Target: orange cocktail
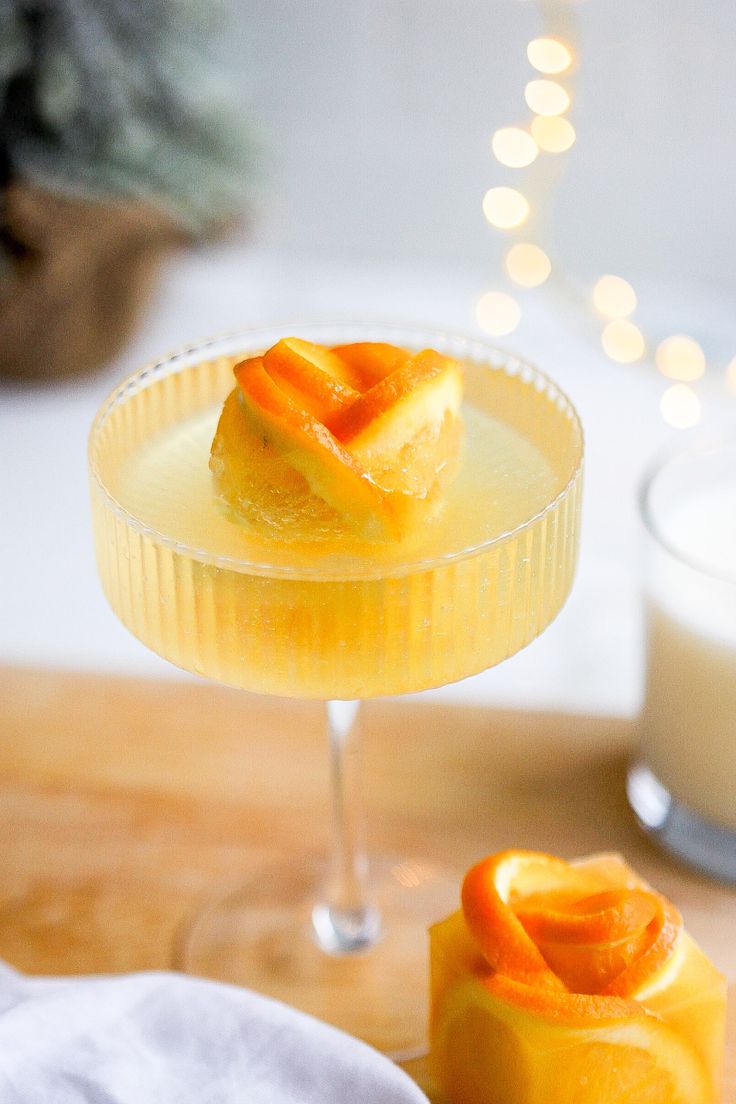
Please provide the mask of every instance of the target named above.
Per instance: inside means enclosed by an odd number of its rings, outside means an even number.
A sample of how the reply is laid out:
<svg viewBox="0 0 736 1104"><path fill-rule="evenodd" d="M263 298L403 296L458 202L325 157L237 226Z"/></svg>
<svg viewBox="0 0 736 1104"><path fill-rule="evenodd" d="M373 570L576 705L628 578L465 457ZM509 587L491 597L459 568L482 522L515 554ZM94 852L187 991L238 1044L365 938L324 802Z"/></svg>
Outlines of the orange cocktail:
<svg viewBox="0 0 736 1104"><path fill-rule="evenodd" d="M460 347L465 367L464 440L461 470L449 486L443 510L415 536L380 542L345 537L337 543L257 538L226 515L213 492L209 451L224 399L233 386L232 366L242 355L201 349L169 363L168 370L144 371L113 396L97 422L92 501L99 569L108 599L121 620L148 646L177 665L222 682L260 692L311 698L362 698L424 689L454 681L493 665L522 647L549 623L568 594L575 568L581 440L571 408L553 385L523 366L496 358L482 344Z"/></svg>

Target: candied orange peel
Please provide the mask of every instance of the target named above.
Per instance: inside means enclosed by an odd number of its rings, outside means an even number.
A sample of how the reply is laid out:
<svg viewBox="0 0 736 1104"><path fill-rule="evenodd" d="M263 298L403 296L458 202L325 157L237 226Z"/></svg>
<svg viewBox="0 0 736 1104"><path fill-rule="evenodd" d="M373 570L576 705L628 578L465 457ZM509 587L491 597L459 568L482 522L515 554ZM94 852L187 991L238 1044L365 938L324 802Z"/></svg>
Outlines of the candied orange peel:
<svg viewBox="0 0 736 1104"><path fill-rule="evenodd" d="M725 980L685 930L680 914L668 900L645 883L618 855L600 855L570 863L544 853L510 850L489 857L472 868L464 879L461 910L431 928L431 1053L436 1073L450 1104L635 1104L718 1104L725 1028Z"/></svg>
<svg viewBox="0 0 736 1104"><path fill-rule="evenodd" d="M213 442L210 463L219 493L238 517L262 533L302 540L350 533L364 539L387 540L402 538L416 521L427 517L438 507L443 489L455 470L461 439L462 368L455 360L428 349L417 353L383 342L362 342L329 348L295 337L286 337L259 356L249 357L234 366L237 388L227 397Z"/></svg>

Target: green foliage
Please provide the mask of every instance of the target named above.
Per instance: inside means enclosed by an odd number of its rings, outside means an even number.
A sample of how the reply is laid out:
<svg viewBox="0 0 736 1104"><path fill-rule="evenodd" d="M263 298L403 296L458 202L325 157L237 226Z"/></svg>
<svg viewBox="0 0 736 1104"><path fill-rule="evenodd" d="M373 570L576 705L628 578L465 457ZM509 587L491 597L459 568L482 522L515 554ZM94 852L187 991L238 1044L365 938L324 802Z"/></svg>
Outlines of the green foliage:
<svg viewBox="0 0 736 1104"><path fill-rule="evenodd" d="M243 207L253 181L254 147L238 96L238 84L224 45L234 13L219 0L0 0L0 170L5 178L16 174L53 189L89 196L141 198L165 208L185 230L200 236L232 217Z"/></svg>

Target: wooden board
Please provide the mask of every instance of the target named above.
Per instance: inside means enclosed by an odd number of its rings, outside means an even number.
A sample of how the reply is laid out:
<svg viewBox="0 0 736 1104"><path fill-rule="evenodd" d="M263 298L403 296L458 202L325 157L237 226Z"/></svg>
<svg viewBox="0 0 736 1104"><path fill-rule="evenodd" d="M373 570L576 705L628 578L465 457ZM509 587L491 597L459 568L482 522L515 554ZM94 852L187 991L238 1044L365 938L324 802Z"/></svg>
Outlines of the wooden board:
<svg viewBox="0 0 736 1104"><path fill-rule="evenodd" d="M324 848L326 836L327 764L319 705L263 698L195 682L153 682L25 669L0 669L0 829L4 843L0 877L0 957L27 972L64 974L169 967L180 926L237 869L245 871L263 857ZM458 708L410 699L367 704L364 715L366 791L372 849L426 854L462 869L481 856L506 845L538 848L569 856L605 849L620 850L645 877L678 903L692 932L731 980L736 979L736 892L676 865L638 832L623 796L626 758L634 737L633 725L624 720ZM727 1100L736 1093L736 1030L732 1024ZM410 1067L421 1083L427 1076L418 1065Z"/></svg>

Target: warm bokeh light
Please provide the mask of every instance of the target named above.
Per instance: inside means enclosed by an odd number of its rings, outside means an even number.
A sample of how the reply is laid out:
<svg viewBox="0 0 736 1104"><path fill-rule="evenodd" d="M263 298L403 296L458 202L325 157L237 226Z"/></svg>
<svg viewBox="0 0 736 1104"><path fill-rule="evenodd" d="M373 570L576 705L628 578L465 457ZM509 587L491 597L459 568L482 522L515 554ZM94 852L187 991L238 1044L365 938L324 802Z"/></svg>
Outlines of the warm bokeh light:
<svg viewBox="0 0 736 1104"><path fill-rule="evenodd" d="M558 116L565 112L570 105L570 97L568 91L555 81L543 79L528 81L525 90L525 100L530 109L536 114L543 116Z"/></svg>
<svg viewBox="0 0 736 1104"><path fill-rule="evenodd" d="M486 218L491 225L500 229L512 229L522 224L529 214L529 204L525 197L515 189L507 187L494 187L487 191L483 200L483 211Z"/></svg>
<svg viewBox="0 0 736 1104"><path fill-rule="evenodd" d="M700 345L691 338L685 335L675 335L661 342L656 351L655 358L656 364L661 373L669 378L685 382L690 382L698 379L704 374L706 365L705 355Z"/></svg>
<svg viewBox="0 0 736 1104"><path fill-rule="evenodd" d="M645 351L645 341L642 333L636 325L623 319L614 319L605 326L601 336L602 347L608 356L616 362L625 364L632 363L642 358Z"/></svg>
<svg viewBox="0 0 736 1104"><path fill-rule="evenodd" d="M529 42L527 49L527 57L533 67L544 74L554 75L562 73L569 68L573 57L571 49L562 41L552 38L538 38Z"/></svg>
<svg viewBox="0 0 736 1104"><path fill-rule="evenodd" d="M497 130L494 134L492 140L492 150L497 160L505 166L515 168L526 167L535 160L539 152L537 144L533 137L525 130L515 127L507 127Z"/></svg>
<svg viewBox="0 0 736 1104"><path fill-rule="evenodd" d="M536 116L531 122L531 132L534 139L541 150L551 153L562 153L571 148L576 139L576 133L572 124L565 118L557 116Z"/></svg>
<svg viewBox="0 0 736 1104"><path fill-rule="evenodd" d="M629 315L635 310L637 303L636 295L632 286L625 280L617 276L608 274L601 277L596 283L593 290L593 301L596 308L603 316L610 319L623 318Z"/></svg>
<svg viewBox="0 0 736 1104"><path fill-rule="evenodd" d="M536 287L544 283L551 271L551 263L546 253L537 245L530 243L517 243L510 248L505 258L505 267L510 278L516 283L527 288Z"/></svg>
<svg viewBox="0 0 736 1104"><path fill-rule="evenodd" d="M481 296L476 305L476 319L480 327L487 333L494 336L501 336L511 333L517 326L521 317L521 310L519 305L513 297L503 292L489 291Z"/></svg>
<svg viewBox="0 0 736 1104"><path fill-rule="evenodd" d="M736 394L736 356L728 365L726 371L726 385L729 390L735 394Z"/></svg>
<svg viewBox="0 0 736 1104"><path fill-rule="evenodd" d="M660 401L660 409L665 422L674 428L683 429L691 428L700 422L702 414L701 402L697 394L684 383L678 383L667 388Z"/></svg>

